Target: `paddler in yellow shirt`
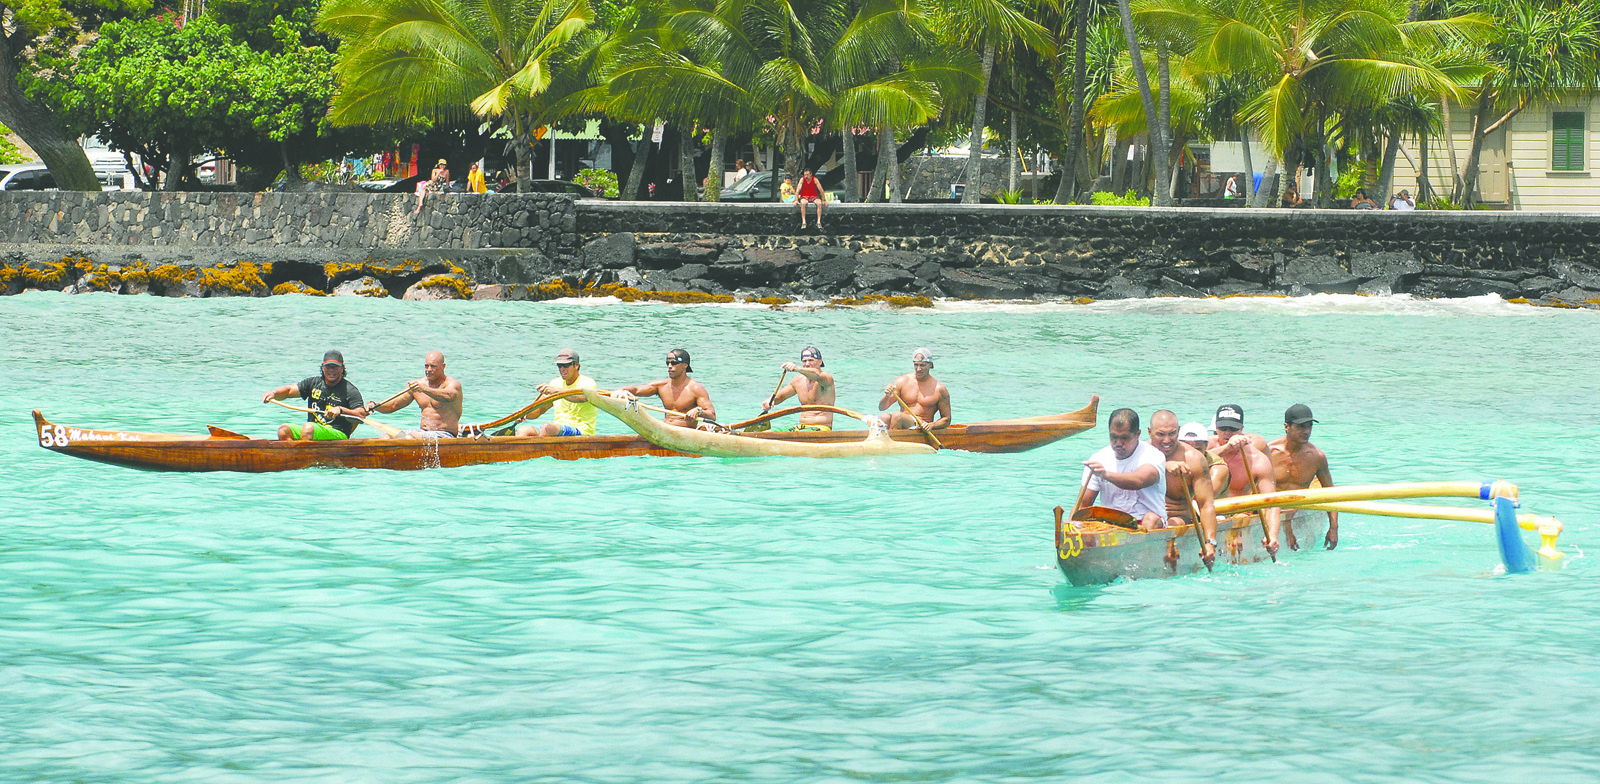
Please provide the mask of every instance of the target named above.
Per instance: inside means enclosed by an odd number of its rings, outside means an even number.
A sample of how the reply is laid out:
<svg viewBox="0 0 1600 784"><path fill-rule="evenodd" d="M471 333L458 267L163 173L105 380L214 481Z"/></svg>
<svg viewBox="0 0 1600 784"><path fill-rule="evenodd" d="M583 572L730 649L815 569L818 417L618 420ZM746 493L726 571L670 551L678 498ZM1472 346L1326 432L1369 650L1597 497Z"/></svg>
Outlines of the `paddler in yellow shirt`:
<svg viewBox="0 0 1600 784"><path fill-rule="evenodd" d="M516 431L517 436L544 436L549 437L591 435L595 433L598 411L582 393L557 400L532 410L524 420L538 419L546 410L554 410L552 421L540 426L529 423L521 424ZM543 396L577 388L592 388L596 385L593 380L581 374L579 353L569 348L564 348L556 354L556 363L560 376L537 388Z"/></svg>

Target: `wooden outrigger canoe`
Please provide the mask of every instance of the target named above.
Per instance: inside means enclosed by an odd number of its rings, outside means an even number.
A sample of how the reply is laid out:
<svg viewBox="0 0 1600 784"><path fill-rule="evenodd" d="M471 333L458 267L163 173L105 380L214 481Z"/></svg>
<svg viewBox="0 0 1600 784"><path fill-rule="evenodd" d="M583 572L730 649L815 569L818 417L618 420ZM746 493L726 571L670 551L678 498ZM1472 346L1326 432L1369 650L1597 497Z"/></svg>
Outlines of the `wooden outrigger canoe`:
<svg viewBox="0 0 1600 784"><path fill-rule="evenodd" d="M755 434L717 432L669 425L640 409L636 404L590 389L584 393L589 402L614 417L657 446L700 456L723 457L801 457L826 458L875 456L895 454L929 454L936 450L928 444L893 440L884 430L852 432L859 434L857 440L847 441L809 442L771 437L770 431Z"/></svg>
<svg viewBox="0 0 1600 784"><path fill-rule="evenodd" d="M1110 583L1120 577L1135 579L1170 577L1205 571L1193 523L1144 532L1096 521L1063 521L1061 507L1057 507L1056 545L1058 564L1072 586ZM1272 557L1262 542L1264 535L1259 515L1251 513L1218 518L1216 564L1240 565L1265 561ZM1330 524L1326 511L1283 509L1281 513L1280 555L1288 550L1291 534L1302 549L1321 548Z"/></svg>
<svg viewBox="0 0 1600 784"><path fill-rule="evenodd" d="M499 437L444 439L392 439L359 438L339 441L289 442L252 438L214 428L209 435L168 434L82 428L51 423L37 410L33 411L40 446L65 455L140 469L191 472L213 471L274 472L312 467L408 470L520 461L541 457L572 459L630 456L687 456L675 450L659 447L637 434L560 437ZM1091 429L1097 424L1097 395L1084 408L1059 414L952 425L936 432L946 448L973 452L1010 453L1034 449ZM865 430L839 430L828 432L770 432L746 434L752 438L826 444L862 441ZM926 443L920 430L893 430L887 435L898 442Z"/></svg>

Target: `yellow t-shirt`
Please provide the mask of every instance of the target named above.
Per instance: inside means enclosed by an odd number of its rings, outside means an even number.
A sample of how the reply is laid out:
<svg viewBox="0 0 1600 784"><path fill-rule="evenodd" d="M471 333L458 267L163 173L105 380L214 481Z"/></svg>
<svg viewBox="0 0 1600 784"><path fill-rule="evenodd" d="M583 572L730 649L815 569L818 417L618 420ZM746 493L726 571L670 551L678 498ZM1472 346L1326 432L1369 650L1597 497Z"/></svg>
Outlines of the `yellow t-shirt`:
<svg viewBox="0 0 1600 784"><path fill-rule="evenodd" d="M565 398L552 403L553 420L556 424L573 426L585 435L593 435L596 429L598 410L593 404L587 402L577 403ZM548 383L563 390L577 388L593 388L596 382L584 375L580 374L574 384L568 385L559 376Z"/></svg>

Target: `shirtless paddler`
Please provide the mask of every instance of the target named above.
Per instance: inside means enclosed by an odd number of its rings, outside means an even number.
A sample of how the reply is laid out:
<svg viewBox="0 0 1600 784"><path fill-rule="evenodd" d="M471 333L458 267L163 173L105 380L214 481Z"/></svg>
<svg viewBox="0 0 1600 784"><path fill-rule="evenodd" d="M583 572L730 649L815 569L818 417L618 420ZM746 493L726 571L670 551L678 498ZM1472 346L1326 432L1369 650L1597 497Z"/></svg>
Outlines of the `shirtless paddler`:
<svg viewBox="0 0 1600 784"><path fill-rule="evenodd" d="M762 411L766 412L793 395L802 405L834 405L836 397L834 379L824 368L824 363L819 349L809 345L800 352L800 366L790 362L782 364L782 370L796 374L795 378L786 383L762 405ZM799 424L792 429L798 431L831 431L833 416L832 412L804 411L799 414Z"/></svg>
<svg viewBox="0 0 1600 784"><path fill-rule="evenodd" d="M1211 453L1221 459L1227 470L1227 478L1214 486L1218 497L1233 497L1250 494L1275 492L1276 488L1271 459L1253 443L1252 434L1243 433L1243 414L1241 406L1226 404L1218 408L1214 421L1216 434L1208 444ZM1264 543L1267 550L1275 555L1279 548L1280 510L1276 506L1261 511L1266 531Z"/></svg>
<svg viewBox="0 0 1600 784"><path fill-rule="evenodd" d="M1304 404L1294 404L1285 411L1285 435L1270 442L1268 454L1273 467L1276 487L1281 490L1307 489L1315 479L1322 487L1334 487L1325 453L1309 441L1313 426L1316 422L1310 408ZM1330 524L1325 540L1325 547L1330 550L1336 547L1338 539L1338 523L1337 512L1328 512Z"/></svg>
<svg viewBox="0 0 1600 784"><path fill-rule="evenodd" d="M666 356L667 378L642 384L627 386L617 390L638 397L659 397L664 408L674 413L665 416L665 422L670 425L694 428L698 426L701 419L715 422L716 412L705 386L688 375L693 373L689 351L677 348L670 351Z"/></svg>
<svg viewBox="0 0 1600 784"><path fill-rule="evenodd" d="M1201 554L1206 563L1210 563L1216 556L1216 522L1213 491L1206 457L1202 450L1190 446L1182 437L1195 435L1192 431L1180 429L1176 415L1172 411L1162 410L1153 413L1149 429L1150 444L1163 453L1166 459L1166 509L1168 527L1198 522L1204 534L1205 543Z"/></svg>
<svg viewBox="0 0 1600 784"><path fill-rule="evenodd" d="M420 410L420 429L403 431L397 436L383 436L387 438L457 438L462 413L463 389L459 382L445 374L445 359L440 351L432 351L425 356L424 377L408 382L405 395L383 405L372 403L366 407L367 413L391 413L416 402Z"/></svg>
<svg viewBox="0 0 1600 784"><path fill-rule="evenodd" d="M931 376L934 356L931 348L921 347L914 350L912 358L913 372L899 377L885 388L879 404L880 418L890 429L913 429L917 427L916 420L920 420L930 429L946 428L951 422L950 394L944 384ZM910 414L901 409L896 396L910 408Z"/></svg>

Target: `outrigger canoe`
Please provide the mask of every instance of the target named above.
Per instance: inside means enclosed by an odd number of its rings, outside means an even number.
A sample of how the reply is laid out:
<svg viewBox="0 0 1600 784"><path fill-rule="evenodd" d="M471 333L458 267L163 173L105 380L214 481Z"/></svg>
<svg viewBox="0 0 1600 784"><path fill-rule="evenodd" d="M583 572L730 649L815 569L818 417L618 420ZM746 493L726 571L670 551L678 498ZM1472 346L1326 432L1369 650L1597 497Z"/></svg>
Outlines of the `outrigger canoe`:
<svg viewBox="0 0 1600 784"><path fill-rule="evenodd" d="M1509 573L1555 568L1563 557L1553 546L1564 526L1555 518L1516 513L1517 486L1503 482L1442 482L1314 488L1218 499L1217 563L1240 565L1264 561L1274 557L1265 549L1260 509L1276 506L1281 509L1278 558L1287 557L1294 542L1302 552L1322 548L1330 525L1328 512L1479 522L1494 525L1501 557ZM1172 577L1204 571L1194 524L1147 531L1132 530L1097 520L1068 521L1059 505L1055 510L1057 562L1066 578L1075 586L1109 583L1119 578L1134 579ZM1490 510L1384 503L1376 499L1410 499L1433 497L1467 497L1491 502ZM1536 552L1523 543L1520 530L1537 531L1543 544Z"/></svg>
<svg viewBox="0 0 1600 784"><path fill-rule="evenodd" d="M33 413L40 445L54 452L95 461L141 469L188 472L218 471L273 472L313 467L409 470L521 461L542 457L573 459L631 456L689 456L678 450L657 446L636 433L569 437L527 437L507 436L447 439L391 439L361 438L337 441L290 442L253 438L214 427L209 434L174 434L95 429L53 424L36 409ZM1031 450L1091 429L1097 424L1097 395L1082 409L1058 414L960 424L936 431L944 448L983 453L1010 453ZM744 434L748 438L814 444L861 442L866 436L866 430L839 430L828 432L770 432ZM890 430L887 435L894 441L925 444L925 436L918 430Z"/></svg>

